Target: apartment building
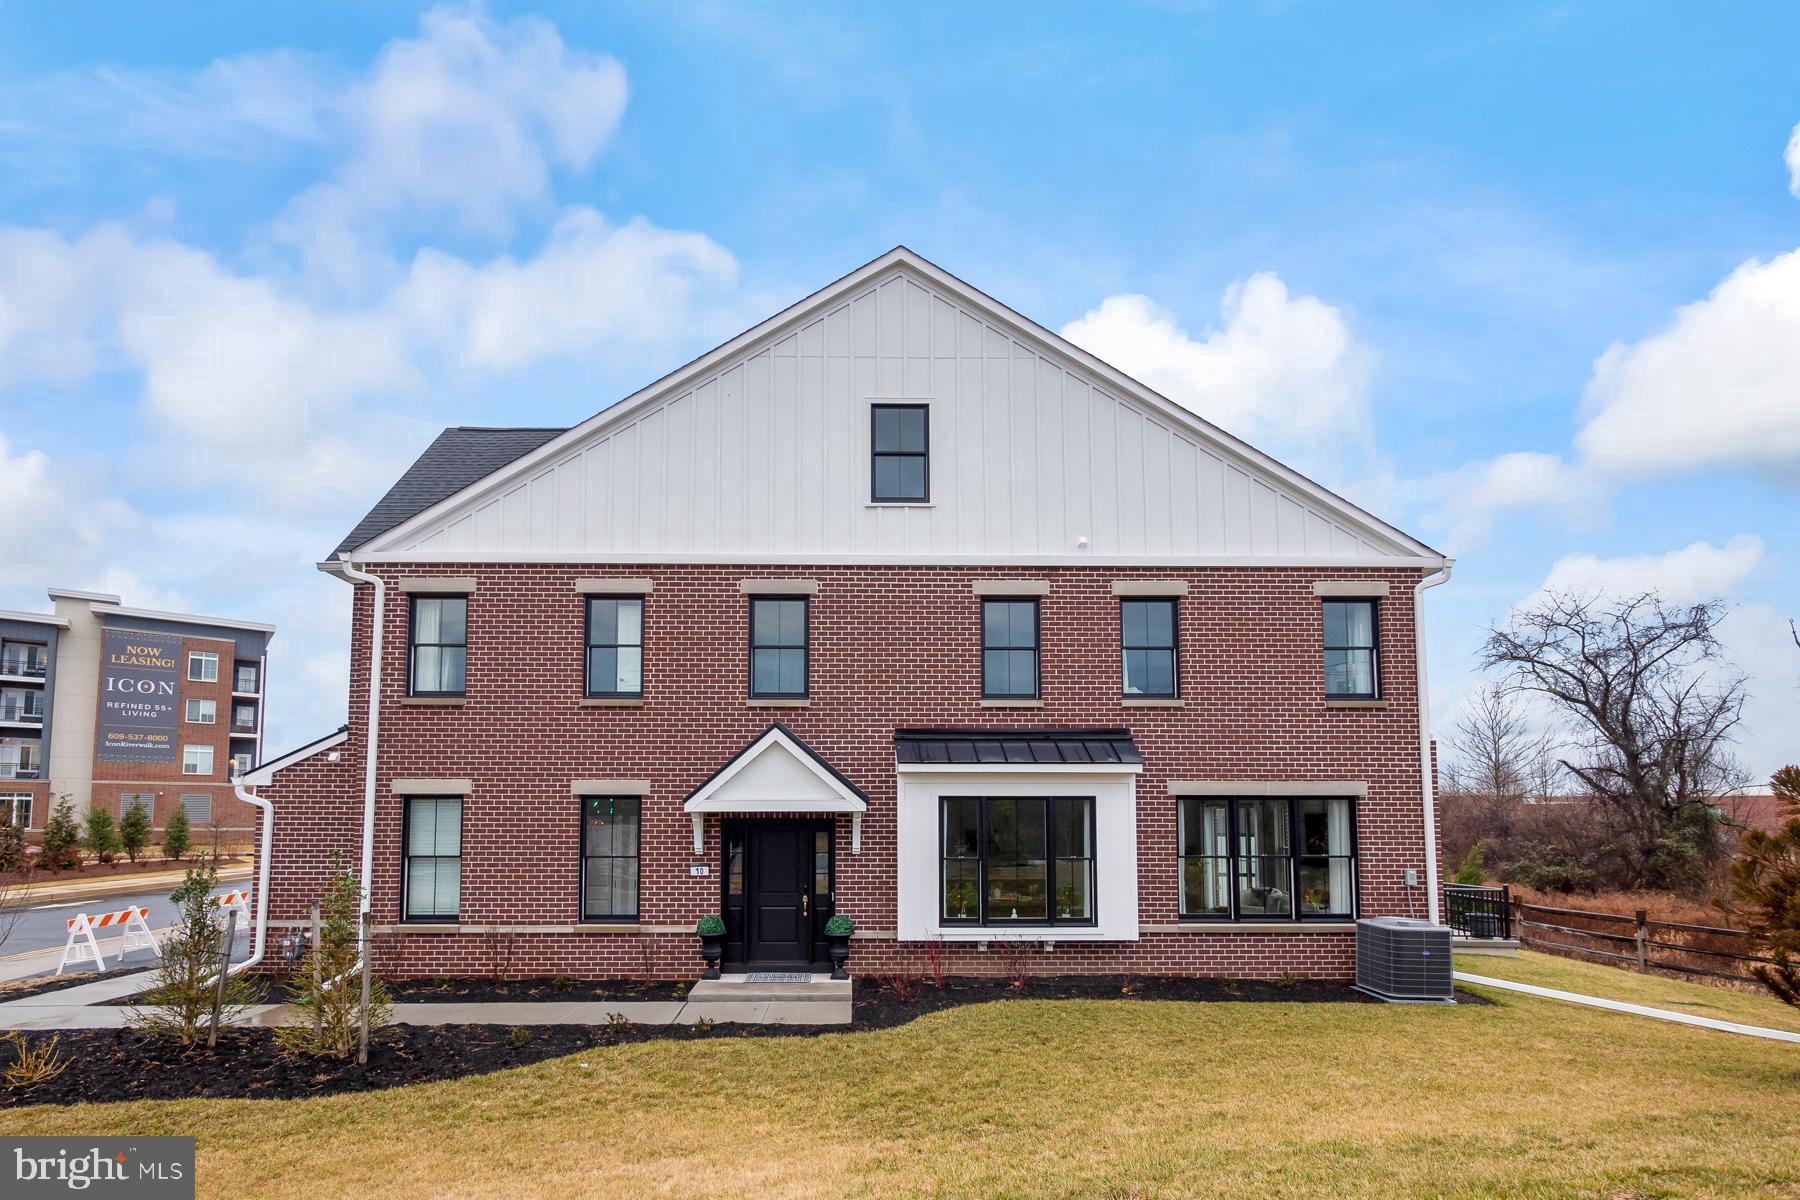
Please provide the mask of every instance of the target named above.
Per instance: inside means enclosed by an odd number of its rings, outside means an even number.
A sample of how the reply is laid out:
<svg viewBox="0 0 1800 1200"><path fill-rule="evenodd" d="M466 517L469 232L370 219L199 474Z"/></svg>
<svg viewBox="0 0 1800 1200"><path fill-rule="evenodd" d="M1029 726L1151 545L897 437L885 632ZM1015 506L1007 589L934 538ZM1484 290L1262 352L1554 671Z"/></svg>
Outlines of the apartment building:
<svg viewBox="0 0 1800 1200"><path fill-rule="evenodd" d="M135 801L147 805L158 830L179 805L195 829L239 833L255 828L255 811L235 798L232 781L262 761L268 645L274 634L273 625L130 607L118 595L53 587L50 614L0 611L0 813L30 831L40 832L53 804L67 797L81 816L95 803L121 814Z"/></svg>

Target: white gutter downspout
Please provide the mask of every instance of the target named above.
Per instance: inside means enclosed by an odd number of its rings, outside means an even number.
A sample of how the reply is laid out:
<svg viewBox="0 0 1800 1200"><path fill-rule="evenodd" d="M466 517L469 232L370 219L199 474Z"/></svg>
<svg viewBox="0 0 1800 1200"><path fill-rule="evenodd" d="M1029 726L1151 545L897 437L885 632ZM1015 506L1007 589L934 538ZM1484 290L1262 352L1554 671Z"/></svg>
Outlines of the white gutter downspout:
<svg viewBox="0 0 1800 1200"><path fill-rule="evenodd" d="M1423 591L1449 581L1455 560L1445 559L1440 569L1421 579L1414 589L1415 656L1417 672L1417 700L1419 715L1420 768L1422 785L1428 919L1432 925L1440 924L1439 867L1434 777L1432 768L1429 697L1422 601Z"/></svg>
<svg viewBox="0 0 1800 1200"><path fill-rule="evenodd" d="M258 875L256 886L256 910L251 951L247 960L229 966L227 974L238 974L259 964L265 953L271 852L274 815L270 802L246 791L242 783L233 785L237 799L261 809L261 824Z"/></svg>
<svg viewBox="0 0 1800 1200"><path fill-rule="evenodd" d="M346 555L340 553L344 574L352 580L373 585L372 626L365 753L364 803L360 879L361 901L359 913L365 914L371 911L374 824L383 650L385 584L379 577L357 570Z"/></svg>

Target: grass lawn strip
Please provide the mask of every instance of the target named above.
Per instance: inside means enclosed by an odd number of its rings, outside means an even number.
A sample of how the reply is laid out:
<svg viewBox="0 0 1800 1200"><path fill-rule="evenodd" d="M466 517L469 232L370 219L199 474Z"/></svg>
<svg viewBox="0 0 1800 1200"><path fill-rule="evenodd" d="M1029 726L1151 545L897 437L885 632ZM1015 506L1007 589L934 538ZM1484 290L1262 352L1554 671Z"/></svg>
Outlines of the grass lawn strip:
<svg viewBox="0 0 1800 1200"><path fill-rule="evenodd" d="M1766 993L1734 989L1654 975L1524 949L1516 959L1490 956L1460 955L1455 958L1455 970L1721 1020L1800 1033L1800 1010L1782 1003ZM1490 989L1482 994L1497 998L1500 993Z"/></svg>

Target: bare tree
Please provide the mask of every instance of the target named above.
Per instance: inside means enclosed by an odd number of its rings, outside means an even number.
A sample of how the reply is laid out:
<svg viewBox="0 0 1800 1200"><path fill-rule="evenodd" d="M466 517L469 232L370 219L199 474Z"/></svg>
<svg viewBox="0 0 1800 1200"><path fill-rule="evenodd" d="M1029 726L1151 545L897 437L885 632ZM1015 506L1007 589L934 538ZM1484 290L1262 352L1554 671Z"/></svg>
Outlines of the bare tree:
<svg viewBox="0 0 1800 1200"><path fill-rule="evenodd" d="M1447 741L1451 759L1445 771L1447 790L1469 799L1491 837L1509 834L1515 809L1526 800L1543 798L1555 777L1555 741L1552 731L1534 729L1523 708L1517 691L1497 682L1488 682L1475 693Z"/></svg>
<svg viewBox="0 0 1800 1200"><path fill-rule="evenodd" d="M1653 592L1624 600L1553 593L1491 632L1481 654L1483 667L1504 671L1507 690L1541 693L1558 706L1574 743L1557 761L1614 817L1632 886L1693 890L1726 854L1714 799L1739 782L1741 773L1730 753L1731 734L1741 718L1745 679L1724 662L1715 629L1727 611L1723 601L1671 606Z"/></svg>

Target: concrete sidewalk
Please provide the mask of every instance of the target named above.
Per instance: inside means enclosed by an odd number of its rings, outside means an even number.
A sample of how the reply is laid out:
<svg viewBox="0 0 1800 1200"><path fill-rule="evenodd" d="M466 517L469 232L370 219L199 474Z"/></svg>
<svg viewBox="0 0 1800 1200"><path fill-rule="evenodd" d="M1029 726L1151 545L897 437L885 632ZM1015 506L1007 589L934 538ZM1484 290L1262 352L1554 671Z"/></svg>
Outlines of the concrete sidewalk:
<svg viewBox="0 0 1800 1200"><path fill-rule="evenodd" d="M732 999L731 984L695 999L662 1001L544 1001L400 1003L393 1006L393 1020L398 1024L605 1025L615 1013L641 1025L691 1024L698 1021L800 1025L848 1025L852 1018L850 984L840 982L829 992L816 990L790 998L768 998L768 987L748 985L743 999ZM106 1029L126 1026L129 1008L105 1003L141 990L150 983L147 970L0 1004L0 1029ZM235 1023L248 1026L274 1026L289 1020L290 1005L265 1003L248 1009Z"/></svg>
<svg viewBox="0 0 1800 1200"><path fill-rule="evenodd" d="M1641 1005L1459 971L1452 973L1456 981L1508 991L1723 1032L1791 1043L1800 1043L1800 1033L1767 1028Z"/></svg>

